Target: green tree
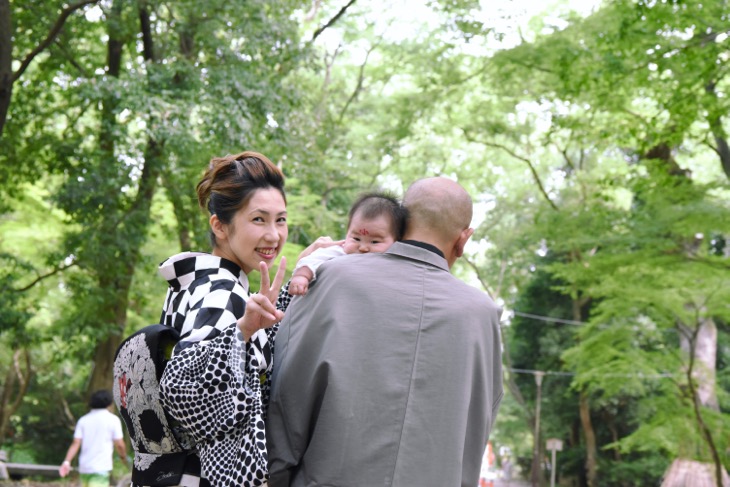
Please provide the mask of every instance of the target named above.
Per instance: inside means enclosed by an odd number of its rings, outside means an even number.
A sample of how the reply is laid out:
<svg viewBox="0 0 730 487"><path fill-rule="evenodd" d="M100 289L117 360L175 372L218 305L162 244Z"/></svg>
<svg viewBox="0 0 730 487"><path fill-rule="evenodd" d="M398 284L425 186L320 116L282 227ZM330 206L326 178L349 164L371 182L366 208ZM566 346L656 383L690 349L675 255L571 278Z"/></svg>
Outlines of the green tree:
<svg viewBox="0 0 730 487"><path fill-rule="evenodd" d="M702 98L703 82L689 71L689 61L684 59L658 79L652 75L655 69L650 46L669 44L668 57L685 55L707 64L714 81L722 81L713 70L718 55L716 45L681 41L686 29L682 23L696 16L709 21L711 14L698 4L684 18L676 5L650 8L640 2L635 9L625 4L607 7L585 21L496 57L502 74L507 70L508 80L530 76L540 81L532 85L535 95L554 97L548 106L552 121L545 140L559 148L565 159L564 171L576 182L561 190L559 202L543 212L545 224L542 228L550 250L564 252L571 258L550 268L567 283L563 291L579 299L581 295L608 302L606 294L597 292L586 275L597 270L596 261L607 257L619 236L625 234L630 245L643 247L642 240L647 238L638 224L626 229L627 211L621 212L621 198L641 202L643 197L631 181L641 179L646 187L681 198L695 210L696 218L684 217L681 232L674 229L667 220L657 218L658 207L676 217L677 205L665 199L652 208L639 204L630 215L642 215L642 223L651 224L656 246L648 245L643 255L633 248L624 264L642 262L649 276L661 270L669 252L690 259L695 252L708 252L707 246L695 242L697 235L725 234L727 230L716 216L726 210L726 200L688 180L688 174L672 155L672 147L687 147L698 153L697 141L713 136L716 143L713 147L723 167L722 149L723 139L712 130L712 122L703 118L704 111L676 96L693 90ZM695 287L699 281L679 279L668 284L678 305L697 310L697 318L691 321L686 313L677 315L678 332L684 332L690 371L693 364L703 363L713 377L714 353L710 352L710 360L701 359L698 346L704 336L713 336L712 316L722 312L716 305L711 312L702 302L717 293L719 282L710 280L707 287ZM588 186L590 180L575 171L590 169L582 164L591 142L598 148L622 148L614 153L648 168L646 173L621 171L607 183L597 179L598 186ZM609 350L613 348L608 334L604 339L581 341L578 349L585 350L582 364L592 367L601 355L595 354L597 343ZM696 404L694 416L720 474L721 462L711 434L703 418L701 404ZM631 296L648 300L657 284L653 278L646 281L631 279ZM700 388L693 391L696 377L688 377L684 383L691 391L691 405L698 401ZM587 392L595 391L596 377L575 382ZM597 462L588 461L589 485L595 485ZM605 280L616 271L605 268L592 278ZM698 265L693 267L694 276L706 275L707 270ZM632 363L630 350L624 349L617 355ZM576 207L566 196L582 194ZM704 383L711 391L714 396L714 378ZM626 272L620 284L625 287L631 272ZM631 185L631 194L621 194L625 185ZM577 228L565 219L571 218L584 228ZM697 165L685 155L680 162ZM681 302L683 296L694 296L690 302ZM603 231L592 222L603 222ZM592 199L586 188L595 191ZM542 191L547 201L550 192ZM609 300L614 307L619 301ZM724 84L714 83L716 89Z"/></svg>

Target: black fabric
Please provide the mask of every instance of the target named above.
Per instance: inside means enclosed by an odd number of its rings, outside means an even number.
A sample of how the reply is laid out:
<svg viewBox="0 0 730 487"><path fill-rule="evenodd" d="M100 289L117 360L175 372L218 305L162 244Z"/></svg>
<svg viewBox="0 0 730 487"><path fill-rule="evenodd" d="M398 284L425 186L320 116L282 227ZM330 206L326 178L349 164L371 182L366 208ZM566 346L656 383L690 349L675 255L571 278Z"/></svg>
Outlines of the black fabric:
<svg viewBox="0 0 730 487"><path fill-rule="evenodd" d="M135 455L132 476L133 484L159 487L179 485L182 476L186 471L186 461L194 445L180 430L165 412L159 398L159 381L173 349L180 337L178 331L168 326L157 324L145 327L124 340L118 349L114 361L114 400L127 429Z"/></svg>
<svg viewBox="0 0 730 487"><path fill-rule="evenodd" d="M435 253L441 257L445 257L442 251L435 246L431 244L425 242L413 240L403 240L402 243L408 244L428 250Z"/></svg>

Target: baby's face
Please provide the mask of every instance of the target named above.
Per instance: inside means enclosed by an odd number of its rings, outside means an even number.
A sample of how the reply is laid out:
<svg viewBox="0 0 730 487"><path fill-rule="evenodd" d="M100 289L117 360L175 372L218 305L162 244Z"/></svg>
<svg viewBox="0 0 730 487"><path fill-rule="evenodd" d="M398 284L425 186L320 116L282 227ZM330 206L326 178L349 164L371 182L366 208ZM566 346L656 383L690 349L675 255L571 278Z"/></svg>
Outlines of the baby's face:
<svg viewBox="0 0 730 487"><path fill-rule="evenodd" d="M383 252L389 248L395 241L393 234L391 232L391 226L390 221L387 217L382 215L372 219L365 219L356 213L352 218L343 247L347 254L377 252Z"/></svg>

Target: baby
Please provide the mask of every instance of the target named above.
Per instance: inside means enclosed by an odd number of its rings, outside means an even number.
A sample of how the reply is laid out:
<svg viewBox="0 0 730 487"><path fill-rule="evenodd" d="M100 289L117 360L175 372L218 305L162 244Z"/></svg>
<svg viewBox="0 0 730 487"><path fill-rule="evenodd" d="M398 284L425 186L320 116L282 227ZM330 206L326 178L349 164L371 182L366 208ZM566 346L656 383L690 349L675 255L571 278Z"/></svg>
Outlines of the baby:
<svg viewBox="0 0 730 487"><path fill-rule="evenodd" d="M295 268L289 284L289 294L294 295L303 295L307 293L310 282L316 277L316 270L324 262L333 258L347 254L376 252L380 253L385 251L396 241L402 239L406 221L406 211L397 199L385 193L365 193L355 201L350 210L346 238L342 244L318 249L308 256L301 259Z"/></svg>

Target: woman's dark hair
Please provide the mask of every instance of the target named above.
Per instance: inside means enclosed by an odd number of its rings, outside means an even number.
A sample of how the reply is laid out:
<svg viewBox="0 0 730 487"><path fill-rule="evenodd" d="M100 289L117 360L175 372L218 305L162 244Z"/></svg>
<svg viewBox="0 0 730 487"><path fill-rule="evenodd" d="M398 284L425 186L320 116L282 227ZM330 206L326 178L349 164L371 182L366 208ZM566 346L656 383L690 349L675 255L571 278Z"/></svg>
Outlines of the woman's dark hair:
<svg viewBox="0 0 730 487"><path fill-rule="evenodd" d="M92 409L99 409L106 408L112 404L113 398L111 392L107 390L98 390L91 394L89 401L89 407Z"/></svg>
<svg viewBox="0 0 730 487"><path fill-rule="evenodd" d="M229 224L237 211L246 205L255 191L259 189L274 188L280 192L286 204L286 196L284 190L284 176L281 170L265 156L257 152L247 151L236 155L229 155L211 160L203 177L197 185L197 193L199 205L209 211L211 215L215 214L222 223ZM215 236L211 230L210 234L211 246L216 247Z"/></svg>
<svg viewBox="0 0 730 487"><path fill-rule="evenodd" d="M351 207L348 218L348 229L356 212L366 219L372 219L380 216L384 216L390 220L391 230L396 240L401 240L405 231L407 212L396 197L386 192L373 192L366 193L358 197Z"/></svg>

